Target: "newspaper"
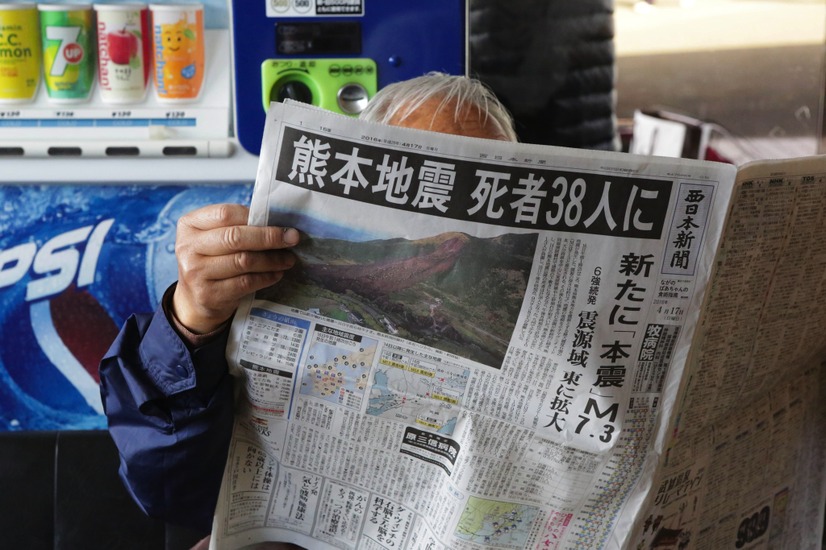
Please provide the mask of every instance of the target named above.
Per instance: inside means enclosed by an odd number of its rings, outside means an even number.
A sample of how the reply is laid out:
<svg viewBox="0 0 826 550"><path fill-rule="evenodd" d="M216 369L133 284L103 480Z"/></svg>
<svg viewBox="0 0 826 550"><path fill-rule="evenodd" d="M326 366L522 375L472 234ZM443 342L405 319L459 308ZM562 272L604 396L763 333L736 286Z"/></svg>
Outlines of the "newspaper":
<svg viewBox="0 0 826 550"><path fill-rule="evenodd" d="M235 425L211 539L211 548L239 548L269 541L293 542L307 548L418 549L654 547L653 535L687 522L699 528L712 521L695 508L688 515L676 498L654 498L677 485L697 501L715 502L712 474L717 466L711 455L723 441L746 445L729 424L710 434L705 428L730 413L740 397L718 392L729 404L688 406L705 398L696 379L722 368L700 364L712 351L698 354L702 316L732 195L736 170L730 165L489 141L372 124L297 105L273 104L268 114L249 223L299 227L304 237L296 252L301 262L281 283L246 299L234 319L227 351L231 371L242 380ZM769 439L752 438L756 447L776 451L784 437L823 425L798 418L817 394L817 368L800 369L800 376L766 397L757 383L772 384L771 369L755 367L754 386L739 393L754 397L742 422L768 422ZM749 548L754 547L763 502L791 509L781 481L791 463L812 465L822 453L814 450L806 458L792 451L758 501L750 501ZM686 530L672 534L673 547L706 547ZM677 419L698 416L694 433ZM822 483L810 492L823 496Z"/></svg>
<svg viewBox="0 0 826 550"><path fill-rule="evenodd" d="M702 322L689 357L670 432L672 437L646 511L635 520L634 548L821 548L826 490L826 381L823 374L826 364L826 246L826 156L752 163L738 171L736 188Z"/></svg>

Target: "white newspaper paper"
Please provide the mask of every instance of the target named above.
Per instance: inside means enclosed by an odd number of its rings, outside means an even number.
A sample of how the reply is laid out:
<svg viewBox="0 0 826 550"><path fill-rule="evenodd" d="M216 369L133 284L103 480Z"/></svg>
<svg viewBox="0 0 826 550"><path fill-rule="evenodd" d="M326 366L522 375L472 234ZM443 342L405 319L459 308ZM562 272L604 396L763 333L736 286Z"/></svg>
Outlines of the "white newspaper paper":
<svg viewBox="0 0 826 550"><path fill-rule="evenodd" d="M643 513L635 519L635 534L630 548L779 548L820 550L822 544L826 475L826 325L826 156L755 163L739 169L736 189L701 324L685 369L683 384L672 419L671 439Z"/></svg>
<svg viewBox="0 0 826 550"><path fill-rule="evenodd" d="M268 114L249 223L298 227L304 239L295 251L301 261L282 282L245 300L234 321L226 354L242 389L211 542L213 548L239 548L267 541L288 541L313 549L621 548L627 545L653 491L732 194L736 168L724 164L567 149L474 139L366 123L302 106L273 104ZM702 457L678 473L685 483L704 465Z"/></svg>

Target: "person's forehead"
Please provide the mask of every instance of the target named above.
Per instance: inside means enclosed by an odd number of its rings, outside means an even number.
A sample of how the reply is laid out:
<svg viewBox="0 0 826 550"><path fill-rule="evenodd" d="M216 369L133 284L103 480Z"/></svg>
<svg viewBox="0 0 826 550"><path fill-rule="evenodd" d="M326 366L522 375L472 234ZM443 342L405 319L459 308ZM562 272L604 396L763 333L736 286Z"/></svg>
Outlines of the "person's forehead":
<svg viewBox="0 0 826 550"><path fill-rule="evenodd" d="M506 140L507 139L490 116L474 107L463 107L457 110L455 102L444 104L438 99L432 99L425 102L401 121L396 117L389 122L391 124L403 127L427 130L449 134L490 139Z"/></svg>

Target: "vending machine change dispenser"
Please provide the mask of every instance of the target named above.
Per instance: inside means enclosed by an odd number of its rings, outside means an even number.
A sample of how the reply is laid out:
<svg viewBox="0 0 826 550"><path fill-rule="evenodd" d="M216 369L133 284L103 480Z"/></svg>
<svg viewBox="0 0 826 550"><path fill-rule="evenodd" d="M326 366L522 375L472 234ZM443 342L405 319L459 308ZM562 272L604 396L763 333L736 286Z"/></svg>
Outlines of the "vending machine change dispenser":
<svg viewBox="0 0 826 550"><path fill-rule="evenodd" d="M262 0L258 2L234 2L232 8L235 111L237 138L246 150L255 154L259 152L266 110L270 102L290 98L347 115L358 115L377 90L391 83L435 71L465 75L467 64L467 9L465 0L375 1L362 0Z"/></svg>

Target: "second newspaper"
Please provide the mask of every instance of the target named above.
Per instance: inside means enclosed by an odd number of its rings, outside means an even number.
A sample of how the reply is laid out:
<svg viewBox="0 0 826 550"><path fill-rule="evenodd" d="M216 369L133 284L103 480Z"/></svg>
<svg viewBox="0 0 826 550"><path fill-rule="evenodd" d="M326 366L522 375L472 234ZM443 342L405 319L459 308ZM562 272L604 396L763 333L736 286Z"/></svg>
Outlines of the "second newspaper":
<svg viewBox="0 0 826 550"><path fill-rule="evenodd" d="M555 148L460 137L366 123L298 105L273 104L268 114L251 211L251 224L297 227L302 233L298 265L278 284L244 301L233 323L227 357L243 388L212 537L213 548L235 548L264 541L291 541L310 548L603 548L623 545L661 458L665 433L705 294L734 183L735 169L729 165Z"/></svg>

